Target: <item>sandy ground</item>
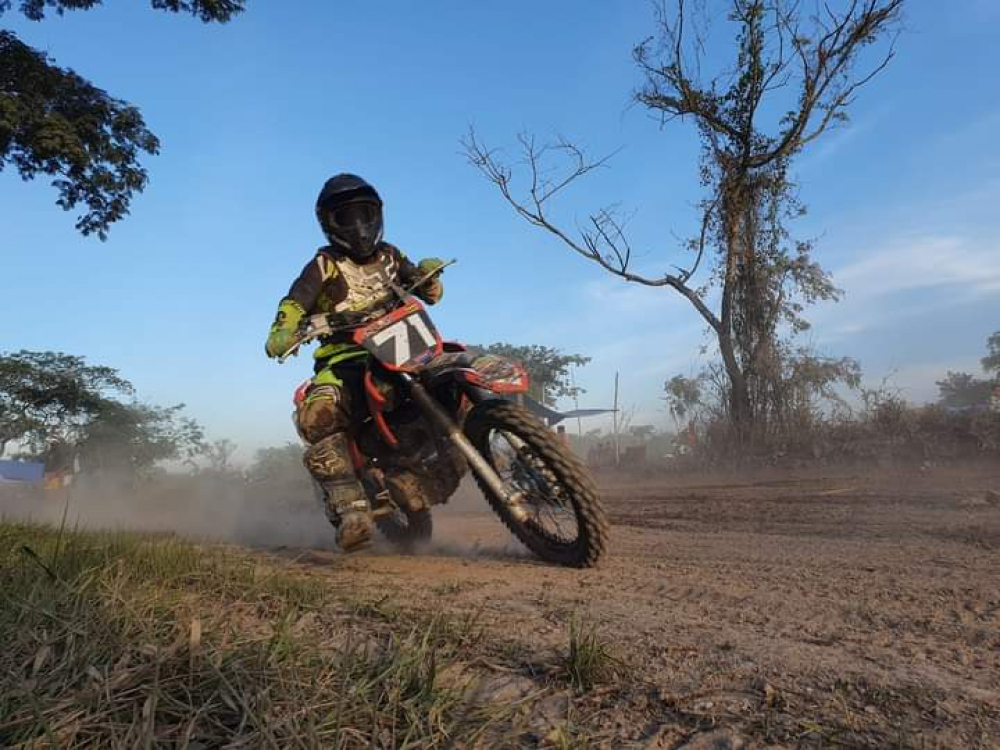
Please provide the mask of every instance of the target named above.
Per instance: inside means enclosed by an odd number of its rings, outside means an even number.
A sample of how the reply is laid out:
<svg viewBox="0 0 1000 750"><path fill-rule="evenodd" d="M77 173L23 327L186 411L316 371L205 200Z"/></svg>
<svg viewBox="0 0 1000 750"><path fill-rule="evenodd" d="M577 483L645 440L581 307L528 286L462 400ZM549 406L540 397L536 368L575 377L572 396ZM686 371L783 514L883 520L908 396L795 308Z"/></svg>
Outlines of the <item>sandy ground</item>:
<svg viewBox="0 0 1000 750"><path fill-rule="evenodd" d="M423 555L411 557L374 553L347 558L324 551L294 552L301 563L321 568L343 585L381 594L414 609L479 615L495 641L519 647L527 665L565 649L569 619L595 623L625 664L625 686L600 703L619 738L669 748L690 740L693 731L730 727L751 744L834 744L884 746L1000 747L1000 493L1000 467L995 471L883 471L876 475L784 476L750 482L679 480L640 483L604 479L604 498L614 524L612 554L600 569L589 571L564 570L540 564L523 552L495 519L468 499L437 511L436 543Z"/></svg>
<svg viewBox="0 0 1000 750"><path fill-rule="evenodd" d="M452 504L435 510L435 540L421 555L401 556L382 544L372 551L345 558L332 549L332 532L313 505L276 505L271 520L257 512L252 526L234 526L232 540L262 548L330 579L331 586L411 611L473 617L486 632L484 658L506 666L525 695L566 649L570 621L596 626L615 654L617 677L604 688L566 702L560 710L597 733L606 746L672 747L858 746L1000 748L1000 466L972 470L883 470L871 475L843 472L782 474L750 480L681 478L648 480L606 477L599 482L614 527L609 557L598 570L578 571L544 565L525 553L468 487ZM194 517L174 502L167 513L134 514L132 526L214 533L213 519L242 515L218 508L206 515L203 498ZM123 517L117 508L97 524Z"/></svg>

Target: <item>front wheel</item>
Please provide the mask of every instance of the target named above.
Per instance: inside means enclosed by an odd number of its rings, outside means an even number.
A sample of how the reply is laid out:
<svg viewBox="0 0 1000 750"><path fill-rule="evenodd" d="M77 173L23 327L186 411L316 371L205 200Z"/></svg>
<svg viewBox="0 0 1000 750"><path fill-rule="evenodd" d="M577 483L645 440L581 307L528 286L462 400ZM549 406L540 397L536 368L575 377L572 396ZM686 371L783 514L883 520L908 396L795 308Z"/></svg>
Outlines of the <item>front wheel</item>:
<svg viewBox="0 0 1000 750"><path fill-rule="evenodd" d="M525 409L509 401L490 400L477 404L466 418L465 433L474 446L492 466L511 492L520 493L520 500L516 506L499 497L477 476L476 480L495 512L518 539L543 560L572 567L590 567L597 564L607 545L608 525L596 488L582 464L552 431Z"/></svg>

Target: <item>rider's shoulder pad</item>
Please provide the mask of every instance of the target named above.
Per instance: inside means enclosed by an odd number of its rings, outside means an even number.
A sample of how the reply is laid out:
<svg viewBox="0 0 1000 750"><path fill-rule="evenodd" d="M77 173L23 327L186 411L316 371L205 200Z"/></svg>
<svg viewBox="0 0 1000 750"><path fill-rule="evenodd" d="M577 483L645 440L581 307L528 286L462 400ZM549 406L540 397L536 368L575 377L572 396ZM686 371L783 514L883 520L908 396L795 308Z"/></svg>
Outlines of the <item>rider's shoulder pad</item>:
<svg viewBox="0 0 1000 750"><path fill-rule="evenodd" d="M317 250L314 262L319 273L322 281L325 282L336 277L339 272L336 261L338 256L328 247L322 247Z"/></svg>

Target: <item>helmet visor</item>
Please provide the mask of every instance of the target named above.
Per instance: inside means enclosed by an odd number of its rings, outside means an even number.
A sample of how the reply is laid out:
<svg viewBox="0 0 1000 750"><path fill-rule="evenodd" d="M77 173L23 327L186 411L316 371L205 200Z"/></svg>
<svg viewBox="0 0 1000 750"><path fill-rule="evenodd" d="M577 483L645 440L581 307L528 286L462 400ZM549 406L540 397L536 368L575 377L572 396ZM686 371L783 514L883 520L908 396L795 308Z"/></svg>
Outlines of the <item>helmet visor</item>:
<svg viewBox="0 0 1000 750"><path fill-rule="evenodd" d="M380 219L380 207L378 203L371 201L356 201L342 205L333 207L327 214L329 222L332 226L344 229L374 224Z"/></svg>

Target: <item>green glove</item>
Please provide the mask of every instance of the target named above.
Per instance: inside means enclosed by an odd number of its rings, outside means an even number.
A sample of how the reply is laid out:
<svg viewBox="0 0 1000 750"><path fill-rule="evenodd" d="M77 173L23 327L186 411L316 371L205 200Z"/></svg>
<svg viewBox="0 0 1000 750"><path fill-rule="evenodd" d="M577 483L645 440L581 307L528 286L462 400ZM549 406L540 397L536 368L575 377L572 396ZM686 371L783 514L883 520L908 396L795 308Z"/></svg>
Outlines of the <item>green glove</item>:
<svg viewBox="0 0 1000 750"><path fill-rule="evenodd" d="M440 268L446 264L442 259L434 257L430 257L424 259L419 262L418 266L421 276L426 275Z"/></svg>
<svg viewBox="0 0 1000 750"><path fill-rule="evenodd" d="M298 326L306 312L299 303L291 299L284 299L279 305L276 317L271 327L265 347L265 351L268 357L275 358L281 356L295 343Z"/></svg>
<svg viewBox="0 0 1000 750"><path fill-rule="evenodd" d="M415 291L418 296L430 304L436 304L443 297L443 285L439 274L429 278L422 283ZM421 260L417 267L421 277L441 268L445 263L439 258L432 257Z"/></svg>

